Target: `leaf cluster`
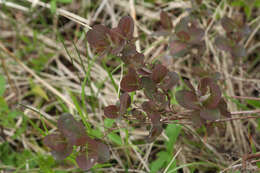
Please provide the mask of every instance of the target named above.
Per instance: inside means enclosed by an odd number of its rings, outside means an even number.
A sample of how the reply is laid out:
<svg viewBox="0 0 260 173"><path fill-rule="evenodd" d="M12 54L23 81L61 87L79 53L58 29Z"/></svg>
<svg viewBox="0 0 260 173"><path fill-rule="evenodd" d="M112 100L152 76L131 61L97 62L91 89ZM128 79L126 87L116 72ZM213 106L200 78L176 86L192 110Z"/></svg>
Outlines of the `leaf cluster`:
<svg viewBox="0 0 260 173"><path fill-rule="evenodd" d="M240 42L243 38L248 36L250 33L250 29L248 25L243 23L242 22L237 20L237 21L230 18L226 16L225 16L220 20L221 25L225 31L225 35L217 36L215 39L215 44L218 49L229 52L232 56L233 58L238 57L245 57L246 55L246 51L244 47Z"/></svg>
<svg viewBox="0 0 260 173"><path fill-rule="evenodd" d="M205 77L201 79L197 89L195 89L191 83L187 80L184 80L185 83L188 89L181 90L176 93L175 96L178 103L183 107L187 109L193 111L190 113L192 120L192 122L200 126L206 123L206 121L213 121L219 119L221 115L225 116L226 117L231 117L230 113L227 109L227 105L225 101L222 97L221 95L221 91L219 87L214 79L209 77Z"/></svg>
<svg viewBox="0 0 260 173"><path fill-rule="evenodd" d="M79 167L84 170L87 170L93 167L97 163L102 163L108 161L110 157L109 149L107 145L96 139L93 139L87 135L85 128L82 122L76 121L71 114L66 113L61 115L58 121L58 132L45 136L43 142L46 146L50 148L53 156L56 160L62 160L68 157L73 151L73 147L76 147L78 152L76 157L76 161Z"/></svg>
<svg viewBox="0 0 260 173"><path fill-rule="evenodd" d="M122 93L117 104L106 106L104 109L104 115L108 118L115 119L121 117L128 119L130 115L143 124L147 119L151 124L150 132L146 139L147 142L152 142L160 135L163 130L163 123L162 119L169 116L173 119L178 119L176 113L170 104L171 98L169 91L178 84L179 80L178 74L168 69L160 63L151 64L144 61L144 55L136 51L136 48L132 41L132 37L134 25L133 20L129 15L122 18L116 28L110 29L102 25L95 25L87 34L88 41L91 47L98 53L105 54L110 53L114 54L116 52L118 57L125 63L128 68L127 72L121 80L120 85ZM205 124L209 121L213 121L219 119L221 115L230 117L225 101L221 96L221 91L214 78L209 77L205 77L200 80L198 88L196 90L189 81L184 80L189 90L182 90L176 93L175 97L178 103L183 107L191 111L189 117L195 125L201 125ZM193 47L203 47L204 43L203 39L204 31L200 28L198 23L194 17L184 17L175 27L172 33L173 27L170 16L163 11L160 16L160 20L162 27L161 33L170 36L170 51L173 56L183 56ZM147 100L143 102L138 106L131 106L132 101L129 92L142 91ZM117 47L111 47L111 42L105 40L112 40L113 45L117 45ZM118 31L119 35L113 35L114 30ZM100 33L100 28L104 29Z"/></svg>

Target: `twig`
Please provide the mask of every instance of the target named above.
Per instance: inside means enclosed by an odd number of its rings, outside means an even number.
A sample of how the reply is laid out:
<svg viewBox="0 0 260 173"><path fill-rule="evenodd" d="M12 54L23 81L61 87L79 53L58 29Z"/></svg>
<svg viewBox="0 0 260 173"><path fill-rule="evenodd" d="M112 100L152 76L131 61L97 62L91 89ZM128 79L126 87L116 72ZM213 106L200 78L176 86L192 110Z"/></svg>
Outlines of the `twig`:
<svg viewBox="0 0 260 173"><path fill-rule="evenodd" d="M213 121L210 123L215 122L223 122L237 120L247 119L256 118L260 118L260 115L256 116L239 117L233 118L221 119Z"/></svg>
<svg viewBox="0 0 260 173"><path fill-rule="evenodd" d="M260 101L260 98L253 97L243 96L230 96L230 97L239 99L243 99L256 100Z"/></svg>
<svg viewBox="0 0 260 173"><path fill-rule="evenodd" d="M177 156L178 156L182 149L181 147L174 156L170 162L167 166L163 173L167 173L168 170L172 164L175 160Z"/></svg>
<svg viewBox="0 0 260 173"><path fill-rule="evenodd" d="M63 16L75 22L88 28L89 29L93 29L88 25L89 23L90 22L86 19L82 17L70 12L60 8L57 8L56 10L56 14L59 15ZM34 0L25 0L27 1L34 4L35 6L37 5L50 9L51 7L52 6L48 3L46 3L39 1L38 1L36 5Z"/></svg>

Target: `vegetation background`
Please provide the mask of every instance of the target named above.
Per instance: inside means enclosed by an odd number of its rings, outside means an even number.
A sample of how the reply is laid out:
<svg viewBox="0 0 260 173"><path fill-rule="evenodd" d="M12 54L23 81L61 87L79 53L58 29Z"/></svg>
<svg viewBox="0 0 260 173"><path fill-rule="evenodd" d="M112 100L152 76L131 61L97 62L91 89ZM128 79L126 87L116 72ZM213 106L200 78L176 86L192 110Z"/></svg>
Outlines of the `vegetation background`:
<svg viewBox="0 0 260 173"><path fill-rule="evenodd" d="M166 173L183 172L197 173L202 172L212 173L217 172L260 172L260 118L246 118L250 116L260 116L260 102L260 0L205 0L197 1L179 0L173 1L165 0L0 0L0 173L13 172L17 173L24 172L63 173L68 172L83 172L75 165L75 153L62 162L55 161L47 148L42 143L43 137L57 129L56 123L59 115L65 112L71 112L76 119L86 120L91 125L91 135L104 140L109 146L111 154L110 162L96 165L88 172L162 172ZM199 2L203 4L203 8L211 12L214 33L206 35L208 56L194 57L188 55L182 58L172 59L168 67L195 83L196 69L193 61L204 61L203 70L220 72L223 94L228 104L229 109L238 120L220 123L209 132L203 128L197 129L188 125L180 125L176 123L169 123L160 137L154 143L146 144L141 140L150 133L145 126L132 126L127 122L120 119L112 120L104 117L103 107L115 103L118 99L118 87L124 71L124 65L120 60L113 57L108 57L101 59L92 54L86 40L86 32L95 24L103 24L111 27L116 26L122 16L131 15L135 21L135 36L140 38L136 43L137 51L144 53L146 60L150 62L160 59L160 55L167 49L165 45L166 37L156 37L151 34L159 29L158 21L162 10L172 15L174 26L183 17L187 15L190 7ZM219 19L225 15L231 17L239 17L251 27L250 35L242 40L247 53L245 57L232 59L229 53L216 49L213 45L215 33L224 33L223 29L219 23ZM137 92L130 96L136 100L142 101L143 95ZM206 29L208 19L204 16L200 16L201 25ZM172 92L173 94L184 86L180 84ZM173 96L172 102L180 110Z"/></svg>

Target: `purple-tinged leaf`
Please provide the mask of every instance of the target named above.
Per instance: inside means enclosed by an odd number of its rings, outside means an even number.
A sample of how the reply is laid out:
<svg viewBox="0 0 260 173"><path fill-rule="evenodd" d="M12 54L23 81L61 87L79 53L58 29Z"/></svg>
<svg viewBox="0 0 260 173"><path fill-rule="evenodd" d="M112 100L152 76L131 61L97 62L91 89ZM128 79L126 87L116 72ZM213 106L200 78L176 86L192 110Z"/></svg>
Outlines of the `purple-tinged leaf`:
<svg viewBox="0 0 260 173"><path fill-rule="evenodd" d="M163 131L162 124L155 124L157 125L152 125L152 128L150 130L149 135L146 139L147 142L150 143L154 141L155 141L155 139L161 135L162 131Z"/></svg>
<svg viewBox="0 0 260 173"><path fill-rule="evenodd" d="M185 90L181 90L181 91L176 92L175 97L178 103L183 107L187 109L196 110L196 109L200 109L199 103L197 97L195 93L190 91Z"/></svg>
<svg viewBox="0 0 260 173"><path fill-rule="evenodd" d="M152 101L146 101L142 103L142 108L147 114L151 114L156 111L154 104Z"/></svg>
<svg viewBox="0 0 260 173"><path fill-rule="evenodd" d="M68 144L65 138L60 134L52 134L45 136L43 141L44 145L45 145L51 149L51 152L53 156L56 160L62 160L69 156L72 152L72 145Z"/></svg>
<svg viewBox="0 0 260 173"><path fill-rule="evenodd" d="M200 117L200 111L198 110L199 111L194 111L190 113L191 115L191 120L194 125L198 128L199 128L204 124L205 124L206 121Z"/></svg>
<svg viewBox="0 0 260 173"><path fill-rule="evenodd" d="M157 125L161 124L161 120L160 122L161 117L159 113L157 112L151 112L153 113L149 113L148 116L151 121L153 125Z"/></svg>
<svg viewBox="0 0 260 173"><path fill-rule="evenodd" d="M118 28L120 28L122 34L125 38L129 40L132 39L134 30L134 22L132 18L133 17L127 16L126 16L122 18L121 19L118 24Z"/></svg>
<svg viewBox="0 0 260 173"><path fill-rule="evenodd" d="M119 117L119 113L118 115L119 110L117 106L113 105L110 105L104 108L104 115L108 118L114 119Z"/></svg>
<svg viewBox="0 0 260 173"><path fill-rule="evenodd" d="M168 69L164 66L160 64L156 64L154 68L151 75L151 79L156 83L157 83L161 82L166 75L167 75L168 71Z"/></svg>
<svg viewBox="0 0 260 173"><path fill-rule="evenodd" d="M245 48L241 45L235 45L232 49L231 54L234 58L245 57L247 53L246 52Z"/></svg>
<svg viewBox="0 0 260 173"><path fill-rule="evenodd" d="M210 96L204 103L204 105L208 108L216 108L221 98L221 91L219 87L213 79L206 77L202 79L201 80L198 88L201 94L201 95L205 95L207 91L207 90L209 86L210 92Z"/></svg>
<svg viewBox="0 0 260 173"><path fill-rule="evenodd" d="M110 29L109 35L110 33L110 38L113 44L118 45L123 44L121 43L125 40L124 39L122 35L121 30L117 27L115 28Z"/></svg>
<svg viewBox="0 0 260 173"><path fill-rule="evenodd" d="M139 89L139 80L137 75L135 69L131 68L129 68L129 70L126 76L125 75L121 81L120 85L123 91L128 92L130 92L135 91Z"/></svg>
<svg viewBox="0 0 260 173"><path fill-rule="evenodd" d="M135 44L127 44L124 48L122 52L122 57L130 58L134 56L139 52L136 51L136 47Z"/></svg>
<svg viewBox="0 0 260 173"><path fill-rule="evenodd" d="M103 25L95 25L92 30L89 30L86 35L87 40L92 48L94 48L96 52L101 53L99 52L104 52L110 46L109 39L109 35L110 29Z"/></svg>
<svg viewBox="0 0 260 173"><path fill-rule="evenodd" d="M67 147L67 143L65 138L59 134L50 134L46 136L45 136L43 140L43 144L50 148L51 149L57 151L62 151L66 149Z"/></svg>
<svg viewBox="0 0 260 173"><path fill-rule="evenodd" d="M136 91L139 88L138 81L137 77L132 75L128 75L124 76L120 84L123 91L128 92Z"/></svg>
<svg viewBox="0 0 260 173"><path fill-rule="evenodd" d="M150 92L155 92L156 90L156 85L154 81L149 77L143 77L140 79L140 84L142 89L143 88L146 90Z"/></svg>
<svg viewBox="0 0 260 173"><path fill-rule="evenodd" d="M53 157L57 160L63 160L71 154L73 150L73 146L71 145L67 145L67 147L62 151L58 151L52 150L51 152Z"/></svg>
<svg viewBox="0 0 260 173"><path fill-rule="evenodd" d="M220 118L220 113L219 109L204 109L200 110L200 115L203 119L207 120L212 121L216 120Z"/></svg>
<svg viewBox="0 0 260 173"><path fill-rule="evenodd" d="M84 170L88 170L90 169L97 163L98 159L98 155L95 153L88 153L88 156L86 156L86 153L82 153L84 154L81 154L76 157L76 161L80 169Z"/></svg>
<svg viewBox="0 0 260 173"><path fill-rule="evenodd" d="M199 44L202 40L204 36L204 30L199 28L191 28L190 31L191 32L190 36L189 43L194 44Z"/></svg>
<svg viewBox="0 0 260 173"><path fill-rule="evenodd" d="M237 26L235 22L230 18L226 16L224 16L221 20L221 24L225 31L229 33L230 32L232 32L235 28L236 30Z"/></svg>
<svg viewBox="0 0 260 173"><path fill-rule="evenodd" d="M179 79L179 77L177 73L171 71L170 70L160 84L160 86L159 87L165 91L167 91L171 89L178 83Z"/></svg>
<svg viewBox="0 0 260 173"><path fill-rule="evenodd" d="M105 144L100 141L92 139L90 140L88 140L88 148L89 152L96 154L98 158L98 162L101 163L107 162L110 158L110 156L109 147Z"/></svg>
<svg viewBox="0 0 260 173"><path fill-rule="evenodd" d="M152 81L153 80L149 77L142 77L140 81L141 81L140 84L141 82L141 87L145 90L143 90L146 97L151 100L154 100L154 96L155 96L157 92L156 83Z"/></svg>
<svg viewBox="0 0 260 173"><path fill-rule="evenodd" d="M129 106L130 106L131 102L131 98L127 92L123 93L120 97L120 107L119 114L121 115L125 114L126 111Z"/></svg>
<svg viewBox="0 0 260 173"><path fill-rule="evenodd" d="M110 158L110 155L109 148L106 144L102 143L99 141L97 141L98 155L98 161L99 163L103 163L107 162Z"/></svg>
<svg viewBox="0 0 260 173"><path fill-rule="evenodd" d="M67 113L61 115L58 121L58 129L61 133L68 141L71 145L75 145L79 146L81 145L85 145L89 137L87 136L84 125L80 122L76 121L71 114Z"/></svg>
<svg viewBox="0 0 260 173"><path fill-rule="evenodd" d="M178 38L182 41L187 42L189 41L191 37L190 37L189 33L188 33L184 31L179 31L181 32L177 32L176 34Z"/></svg>
<svg viewBox="0 0 260 173"><path fill-rule="evenodd" d="M153 101L156 106L157 111L158 110L161 110L165 108L167 105L168 104L167 97L165 94L159 91L158 91L154 94L153 99Z"/></svg>
<svg viewBox="0 0 260 173"><path fill-rule="evenodd" d="M123 37L120 29L116 27L117 28L112 28L109 33L111 44L110 42L111 49L112 47L111 54L116 55L122 51L126 43Z"/></svg>
<svg viewBox="0 0 260 173"><path fill-rule="evenodd" d="M131 62L132 63L130 63L132 67L137 68L142 67L144 64L144 54L140 53L137 53L132 57Z"/></svg>
<svg viewBox="0 0 260 173"><path fill-rule="evenodd" d="M184 43L178 40L175 40L171 41L169 46L170 48L170 52L172 56L177 57L181 57L185 55L186 55L186 54L188 51L188 44L186 43Z"/></svg>
<svg viewBox="0 0 260 173"><path fill-rule="evenodd" d="M215 42L216 47L220 49L221 50L231 52L232 50L232 42L229 40L221 36L217 36L219 37L216 37Z"/></svg>
<svg viewBox="0 0 260 173"><path fill-rule="evenodd" d="M171 30L173 27L172 22L170 17L167 12L162 11L160 14L160 21L162 25L163 28L167 30Z"/></svg>

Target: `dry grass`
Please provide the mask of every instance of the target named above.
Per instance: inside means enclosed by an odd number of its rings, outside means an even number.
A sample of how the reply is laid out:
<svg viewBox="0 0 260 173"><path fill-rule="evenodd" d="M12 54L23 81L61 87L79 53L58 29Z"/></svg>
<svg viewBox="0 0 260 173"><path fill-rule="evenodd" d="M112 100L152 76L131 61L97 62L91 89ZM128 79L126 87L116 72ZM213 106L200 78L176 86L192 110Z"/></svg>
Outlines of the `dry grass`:
<svg viewBox="0 0 260 173"><path fill-rule="evenodd" d="M4 1L0 0L0 50L1 66L0 71L5 77L7 81L6 90L4 97L10 108L22 111L24 115L16 118L14 128L3 127L1 143L7 141L13 148L17 152L27 149L36 153L48 154L47 150L41 144L42 135L30 123L23 134L13 137L26 119L32 121L43 130L42 121L50 132L56 130L55 122L64 109L77 116L79 113L71 96L72 92L77 100L82 104L82 84L86 76L91 81L85 86L84 91L86 98L85 110L84 115L94 127L100 127L105 134L103 114L103 107L116 102L118 95L101 60L95 57L87 45L84 33L88 31L94 23L100 23L114 27L122 16L129 14L134 18L136 26L134 35L143 38L136 42L137 49L145 54L147 61L158 60L165 50L165 46L160 43L168 41L164 38L151 36L141 37L145 34L148 35L154 32L156 28L155 24L159 19L160 10L164 10L169 12L180 11L174 20L174 24L188 14L183 9L191 7L191 2L182 0L166 3L158 0L156 4L130 0L102 0L96 1L86 0L82 1L76 0L67 5L61 4L57 10L55 15L51 15L49 11L50 5L37 0L12 1L7 3L3 6ZM196 171L201 172L221 170L225 172L237 170L242 170L242 158L247 154L253 153L253 145L256 152L260 151L259 121L249 118L240 120L240 117L247 116L260 115L259 111L252 107L247 108L254 112L243 112L242 107L228 99L228 106L230 110L238 120L220 123L221 128L214 128L214 134L201 136L193 127L187 125L183 126L182 132L174 149L175 153L172 157L172 162L177 160L177 166L200 161L208 163L208 165L198 166ZM252 31L249 37L242 41L248 50L248 55L247 59L234 61L226 53L215 50L211 33L208 33L210 28L219 33L223 32L217 20L217 16L232 15L239 14L245 16L239 9L230 6L223 0L218 4L213 1L204 1L206 8L214 9L213 18L210 25L206 28L207 19L201 18L201 26L208 31L205 37L206 45L206 50L203 56L198 59L190 56L178 59L174 59L168 67L182 75L191 79L194 84L197 78L191 69L195 60L204 61L203 69L221 72L221 82L226 95L238 102L247 105L246 99L254 99L259 102L260 85L259 34L260 23L259 8L253 12L253 19L249 21ZM127 128L130 134L126 145L121 147L113 144L108 137L104 139L110 146L112 154L112 166L96 169L105 172L125 172L126 164L129 172L150 172L149 163L156 159L156 153L164 148L160 141L169 139L164 133L160 138L158 143L146 144L139 144L135 142L147 135L148 131L142 127L133 130L129 128L127 123L122 120L118 120L115 127L120 129L119 134L122 139L126 139L128 135L122 128ZM109 67L119 69L112 75L115 82L118 86L124 69L121 63L113 59L106 62ZM45 55L51 55L38 71L33 68L32 61ZM0 172L11 172L18 168L3 164L0 157ZM256 158L248 162L246 167L249 172L259 171L255 163ZM54 168L75 172L75 167L71 166L68 168L58 165ZM38 172L39 168L30 168L26 166L20 170ZM182 172L190 172L189 168L184 166ZM64 39L64 45L59 40L59 33ZM35 86L39 87L37 91L32 91ZM163 172L169 171L167 166Z"/></svg>

